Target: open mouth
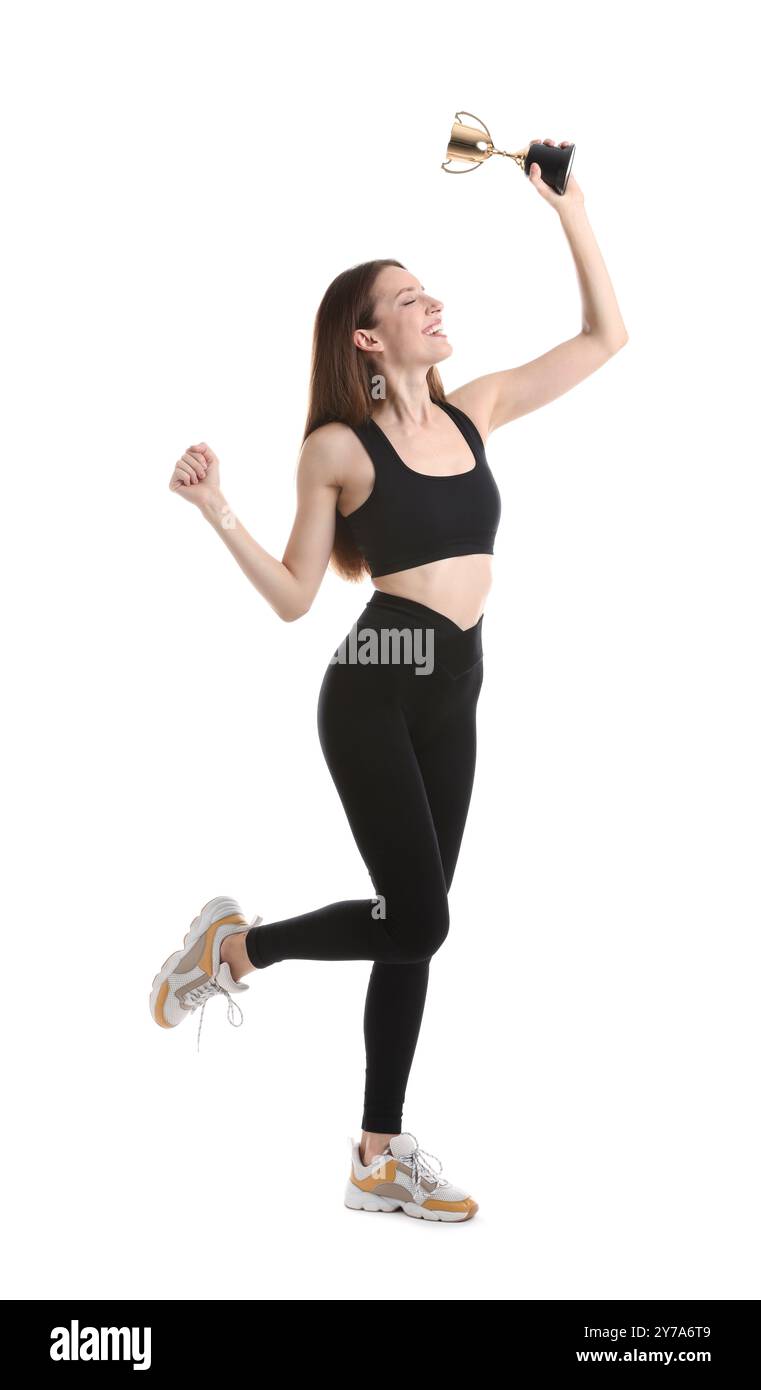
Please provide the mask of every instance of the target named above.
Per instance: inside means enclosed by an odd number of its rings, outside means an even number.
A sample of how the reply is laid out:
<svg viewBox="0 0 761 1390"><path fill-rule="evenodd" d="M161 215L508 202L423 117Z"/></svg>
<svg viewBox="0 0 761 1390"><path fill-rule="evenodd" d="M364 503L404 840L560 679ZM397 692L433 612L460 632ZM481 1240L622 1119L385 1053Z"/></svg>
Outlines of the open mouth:
<svg viewBox="0 0 761 1390"><path fill-rule="evenodd" d="M447 336L439 323L423 330L422 331L425 336L434 337L446 338Z"/></svg>

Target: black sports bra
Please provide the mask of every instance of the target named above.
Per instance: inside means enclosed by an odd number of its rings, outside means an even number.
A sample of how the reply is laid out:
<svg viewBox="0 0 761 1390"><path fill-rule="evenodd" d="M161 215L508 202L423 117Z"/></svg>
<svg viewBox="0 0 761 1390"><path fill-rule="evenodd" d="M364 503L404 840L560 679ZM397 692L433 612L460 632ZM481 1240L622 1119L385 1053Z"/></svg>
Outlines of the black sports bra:
<svg viewBox="0 0 761 1390"><path fill-rule="evenodd" d="M367 561L373 579L449 557L473 554L492 554L502 506L499 491L487 461L482 437L471 419L451 402L434 400L455 421L469 445L476 461L472 469L453 475L427 475L405 465L384 432L371 417L362 425L352 427L372 458L376 479L370 496L344 519L358 548Z"/></svg>

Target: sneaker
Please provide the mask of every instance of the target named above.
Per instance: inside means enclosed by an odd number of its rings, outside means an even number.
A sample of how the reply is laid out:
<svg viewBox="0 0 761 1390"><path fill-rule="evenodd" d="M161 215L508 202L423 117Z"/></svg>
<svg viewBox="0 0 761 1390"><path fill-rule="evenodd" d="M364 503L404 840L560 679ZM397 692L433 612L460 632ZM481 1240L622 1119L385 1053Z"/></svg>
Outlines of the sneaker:
<svg viewBox="0 0 761 1390"><path fill-rule="evenodd" d="M344 1204L352 1210L377 1211L392 1211L400 1209L409 1216L430 1220L453 1222L464 1221L475 1215L479 1205L464 1190L451 1184L442 1176L439 1160L421 1150L414 1135L406 1132L392 1138L383 1153L366 1165L361 1162L359 1142L351 1140L351 1172L345 1191ZM439 1165L438 1173L433 1170L427 1160L433 1158Z"/></svg>
<svg viewBox="0 0 761 1390"><path fill-rule="evenodd" d="M193 921L180 949L167 959L154 979L149 999L152 1017L161 1027L171 1028L176 1026L201 1005L198 1035L198 1049L205 1005L215 994L225 994L228 999L228 1020L236 1026L232 1010L237 1008L243 1023L242 1011L232 999L231 994L248 990L248 985L233 978L228 963L220 960L221 944L228 935L261 924L260 916L247 923L238 903L233 898L217 897L209 901Z"/></svg>

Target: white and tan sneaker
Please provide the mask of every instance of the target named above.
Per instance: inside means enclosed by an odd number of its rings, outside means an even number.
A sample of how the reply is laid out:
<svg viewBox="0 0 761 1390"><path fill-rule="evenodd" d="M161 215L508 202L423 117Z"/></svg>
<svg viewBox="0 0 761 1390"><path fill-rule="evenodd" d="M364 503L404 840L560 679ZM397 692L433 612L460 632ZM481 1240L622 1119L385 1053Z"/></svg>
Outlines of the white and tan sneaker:
<svg viewBox="0 0 761 1390"><path fill-rule="evenodd" d="M361 1162L359 1141L351 1140L351 1173L345 1190L344 1205L353 1210L376 1211L393 1211L401 1209L407 1215L423 1219L453 1222L468 1220L478 1211L478 1204L466 1191L448 1182L441 1174L441 1164L436 1172L427 1160L440 1161L419 1148L415 1135L405 1132L392 1138L383 1153L366 1165Z"/></svg>
<svg viewBox="0 0 761 1390"><path fill-rule="evenodd" d="M198 1048L205 1004L217 994L226 994L228 999L228 1020L236 1026L232 1009L237 1008L243 1023L242 1011L232 999L231 994L248 990L248 985L233 978L228 963L221 961L221 944L228 935L259 925L262 919L257 917L248 922L236 900L222 895L207 902L193 921L180 949L167 959L154 979L149 998L152 1017L160 1027L174 1028L201 1005L198 1035Z"/></svg>

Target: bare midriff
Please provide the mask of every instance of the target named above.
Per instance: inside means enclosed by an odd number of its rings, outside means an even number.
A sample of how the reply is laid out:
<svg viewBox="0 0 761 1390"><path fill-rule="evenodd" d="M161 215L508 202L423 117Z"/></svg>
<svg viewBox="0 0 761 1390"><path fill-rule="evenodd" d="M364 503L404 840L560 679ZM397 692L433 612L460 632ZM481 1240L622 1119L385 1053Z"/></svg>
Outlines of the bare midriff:
<svg viewBox="0 0 761 1390"><path fill-rule="evenodd" d="M482 615L492 581L492 556L488 554L475 554L448 558L379 577L372 581L376 589L387 594L409 598L443 614L464 630L474 626Z"/></svg>

